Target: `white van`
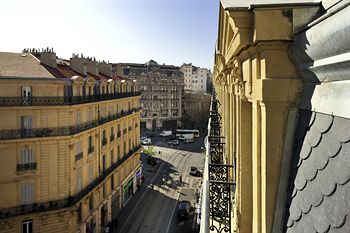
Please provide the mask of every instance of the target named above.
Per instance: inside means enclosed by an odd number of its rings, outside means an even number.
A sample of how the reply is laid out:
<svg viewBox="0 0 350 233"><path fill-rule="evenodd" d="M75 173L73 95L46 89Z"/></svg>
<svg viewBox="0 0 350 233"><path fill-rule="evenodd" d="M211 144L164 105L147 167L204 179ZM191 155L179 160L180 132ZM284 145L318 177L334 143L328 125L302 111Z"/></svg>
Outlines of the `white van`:
<svg viewBox="0 0 350 233"><path fill-rule="evenodd" d="M166 137L171 136L172 135L172 131L162 131L159 135L159 136Z"/></svg>

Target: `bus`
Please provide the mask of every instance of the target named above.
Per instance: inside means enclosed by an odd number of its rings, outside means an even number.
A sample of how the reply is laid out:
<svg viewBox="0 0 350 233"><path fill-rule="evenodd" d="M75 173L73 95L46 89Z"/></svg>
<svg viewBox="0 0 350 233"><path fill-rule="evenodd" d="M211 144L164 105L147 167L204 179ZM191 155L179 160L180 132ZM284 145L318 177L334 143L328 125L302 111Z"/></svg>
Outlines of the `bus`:
<svg viewBox="0 0 350 233"><path fill-rule="evenodd" d="M196 137L200 137L200 135L199 130L193 129L195 130L185 129L177 129L176 131L176 135L174 136L179 137L181 137L186 134L193 134L195 138Z"/></svg>

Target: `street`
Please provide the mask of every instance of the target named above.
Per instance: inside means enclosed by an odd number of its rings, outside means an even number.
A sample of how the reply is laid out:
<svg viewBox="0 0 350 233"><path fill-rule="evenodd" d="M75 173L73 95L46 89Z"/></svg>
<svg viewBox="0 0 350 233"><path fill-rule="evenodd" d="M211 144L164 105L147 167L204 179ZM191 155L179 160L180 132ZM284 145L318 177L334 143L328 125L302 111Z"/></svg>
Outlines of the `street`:
<svg viewBox="0 0 350 233"><path fill-rule="evenodd" d="M132 201L124 208L118 216L120 225L118 232L127 233L178 233L195 232L194 229L196 227L195 220L196 194L201 184L201 177L196 177L189 175L189 170L191 166L196 166L199 170L203 169L204 163L204 156L201 152L201 146L203 142L203 138L196 138L195 143L186 145L180 142L180 145L169 148L166 142L160 138L152 138L155 150L159 168L156 170L148 165L145 158L142 158L144 166L145 180L140 189L134 196ZM176 211L179 200L188 200L191 204L190 216L182 222L177 219ZM190 147L191 151L186 151L182 149L185 147ZM182 176L182 182L180 182L180 176Z"/></svg>

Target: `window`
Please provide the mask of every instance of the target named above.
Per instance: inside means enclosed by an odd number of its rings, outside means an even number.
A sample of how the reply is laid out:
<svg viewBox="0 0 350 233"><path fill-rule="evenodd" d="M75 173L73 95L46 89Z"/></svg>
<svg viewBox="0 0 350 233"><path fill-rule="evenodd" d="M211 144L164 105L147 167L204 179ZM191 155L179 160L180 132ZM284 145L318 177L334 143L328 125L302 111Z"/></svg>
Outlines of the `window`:
<svg viewBox="0 0 350 233"><path fill-rule="evenodd" d="M23 183L25 184L21 184L21 204L32 204L34 201L34 184L32 183Z"/></svg>
<svg viewBox="0 0 350 233"><path fill-rule="evenodd" d="M23 105L27 105L31 104L32 91L30 86L22 86L21 96L22 98L22 103Z"/></svg>
<svg viewBox="0 0 350 233"><path fill-rule="evenodd" d="M92 122L93 120L93 110L91 109L89 110L88 111L88 122Z"/></svg>
<svg viewBox="0 0 350 233"><path fill-rule="evenodd" d="M113 159L114 154L114 150L112 149L110 153L111 157L111 164L115 163L114 162L114 157Z"/></svg>
<svg viewBox="0 0 350 233"><path fill-rule="evenodd" d="M82 120L81 119L81 112L79 111L80 112L76 112L76 125L80 125Z"/></svg>
<svg viewBox="0 0 350 233"><path fill-rule="evenodd" d="M88 175L89 183L91 183L93 181L94 177L94 164L92 163L90 163L88 169Z"/></svg>
<svg viewBox="0 0 350 233"><path fill-rule="evenodd" d="M31 220L25 220L27 221L23 221L22 224L22 233L33 233L33 221Z"/></svg>
<svg viewBox="0 0 350 233"><path fill-rule="evenodd" d="M20 156L19 163L17 166L17 171L35 170L36 168L35 156L32 149L22 149L21 152Z"/></svg>
<svg viewBox="0 0 350 233"><path fill-rule="evenodd" d="M92 192L89 198L89 210L92 211L93 209L93 194Z"/></svg>
<svg viewBox="0 0 350 233"><path fill-rule="evenodd" d="M123 143L124 155L126 154L126 142Z"/></svg>
<svg viewBox="0 0 350 233"><path fill-rule="evenodd" d="M76 142L76 154L78 154L82 152L82 148L81 141L80 140Z"/></svg>
<svg viewBox="0 0 350 233"><path fill-rule="evenodd" d="M80 168L77 169L76 178L76 192L79 192L82 188L82 169Z"/></svg>
<svg viewBox="0 0 350 233"><path fill-rule="evenodd" d="M111 190L114 190L114 174L112 174L111 177Z"/></svg>
<svg viewBox="0 0 350 233"><path fill-rule="evenodd" d="M93 147L93 137L91 134L88 138L88 147L91 148Z"/></svg>
<svg viewBox="0 0 350 233"><path fill-rule="evenodd" d="M32 116L21 116L21 123L22 135L25 136L29 136L31 134L32 124Z"/></svg>

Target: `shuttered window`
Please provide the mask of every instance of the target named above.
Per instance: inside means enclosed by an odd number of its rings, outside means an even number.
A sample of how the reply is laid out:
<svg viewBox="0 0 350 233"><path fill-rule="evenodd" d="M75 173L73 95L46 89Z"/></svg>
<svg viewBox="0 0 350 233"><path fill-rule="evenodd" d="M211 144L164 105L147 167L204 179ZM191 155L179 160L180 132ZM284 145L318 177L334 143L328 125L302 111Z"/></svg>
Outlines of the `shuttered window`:
<svg viewBox="0 0 350 233"><path fill-rule="evenodd" d="M35 163L35 157L34 153L32 149L22 149L21 152L20 160L20 164L28 164Z"/></svg>
<svg viewBox="0 0 350 233"><path fill-rule="evenodd" d="M79 192L82 188L82 172L81 168L79 168L77 169L76 180L77 178L76 183L76 192Z"/></svg>
<svg viewBox="0 0 350 233"><path fill-rule="evenodd" d="M76 144L76 154L78 154L82 152L82 148L81 141L77 141Z"/></svg>
<svg viewBox="0 0 350 233"><path fill-rule="evenodd" d="M90 165L89 163L89 167L88 170L89 168L88 173L89 182L90 184L93 180L94 176L94 165L92 162Z"/></svg>
<svg viewBox="0 0 350 233"><path fill-rule="evenodd" d="M20 187L21 191L21 204L32 204L34 201L34 184L32 183L25 183L20 185L22 186Z"/></svg>
<svg viewBox="0 0 350 233"><path fill-rule="evenodd" d="M82 115L80 111L78 112L76 112L76 125L80 125L82 121Z"/></svg>

